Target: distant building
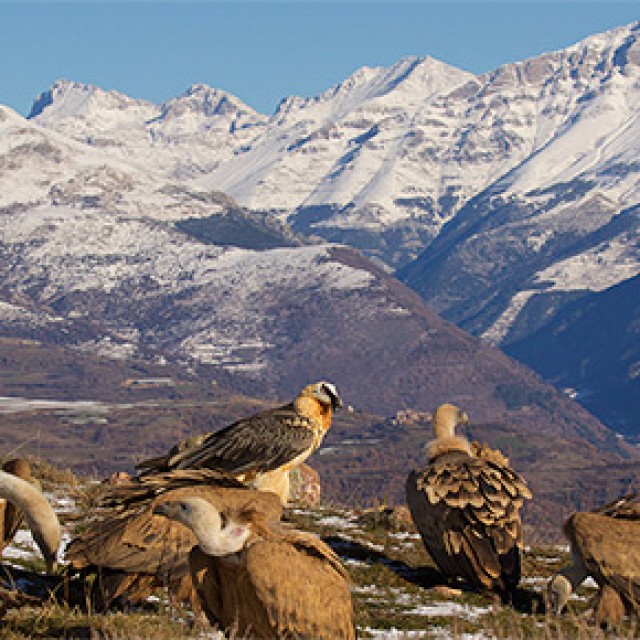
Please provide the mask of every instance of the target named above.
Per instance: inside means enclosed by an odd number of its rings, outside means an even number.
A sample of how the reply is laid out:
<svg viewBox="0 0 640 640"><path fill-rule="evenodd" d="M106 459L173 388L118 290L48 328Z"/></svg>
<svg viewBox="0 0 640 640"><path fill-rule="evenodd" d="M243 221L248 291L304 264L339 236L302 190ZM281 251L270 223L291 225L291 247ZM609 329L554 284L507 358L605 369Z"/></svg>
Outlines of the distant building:
<svg viewBox="0 0 640 640"><path fill-rule="evenodd" d="M409 426L426 423L430 422L432 417L430 412L422 412L408 408L398 411L392 421L392 426Z"/></svg>

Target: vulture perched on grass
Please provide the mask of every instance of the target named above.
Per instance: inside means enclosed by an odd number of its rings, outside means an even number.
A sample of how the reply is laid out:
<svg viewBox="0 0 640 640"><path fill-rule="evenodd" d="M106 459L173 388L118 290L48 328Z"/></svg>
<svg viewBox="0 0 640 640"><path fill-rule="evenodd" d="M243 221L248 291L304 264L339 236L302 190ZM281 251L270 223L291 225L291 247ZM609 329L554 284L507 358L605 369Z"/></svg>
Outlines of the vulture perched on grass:
<svg viewBox="0 0 640 640"><path fill-rule="evenodd" d="M142 474L163 472L178 469L199 469L206 468L227 472L252 488L275 492L286 506L289 495L289 471L299 466L319 447L324 436L330 427L333 413L342 403L335 386L330 383L322 381L305 387L291 403L244 418L218 431L190 438L173 447L166 455L141 462L138 467Z"/></svg>
<svg viewBox="0 0 640 640"><path fill-rule="evenodd" d="M211 622L232 633L233 637L258 639L291 638L313 640L351 640L355 638L354 617L348 576L335 553L316 536L287 528L278 523L266 521L261 511L249 507L241 500L234 504L215 498L208 499L185 490L157 505L154 512L185 524L194 532L198 543L188 555L192 579L203 609ZM259 502L269 494L249 489L247 497Z"/></svg>
<svg viewBox="0 0 640 640"><path fill-rule="evenodd" d="M28 481L2 470L0 474L0 497L13 504L22 514L28 525L33 537L43 556L47 567L47 571L51 572L56 567L57 553L61 540L61 528L57 517L47 499L38 488Z"/></svg>
<svg viewBox="0 0 640 640"><path fill-rule="evenodd" d="M72 568L95 575L91 596L94 608L101 611L107 609L119 599L129 602L143 601L158 587L167 586L172 599L197 605L198 599L193 591L188 566L188 553L196 543L196 538L189 528L179 523L154 514L153 510L157 504L172 497L175 492L188 488L190 494L208 499L217 499L220 504L243 502L247 509L258 510L266 521L280 520L282 507L276 495L268 494L261 500L255 500L255 494L235 479L221 472L204 469L200 470L181 470L129 479L110 488L102 498L95 519L67 545L65 556Z"/></svg>
<svg viewBox="0 0 640 640"><path fill-rule="evenodd" d="M508 599L520 580L521 573L520 552L523 540L520 512L524 499L532 497L522 477L510 468L508 461L500 452L475 443L455 434L455 428L468 423L468 416L455 405L445 404L438 407L433 417L434 439L429 442L426 449L427 463L423 470L410 472L406 485L407 504L427 550L445 577L450 579L461 578L476 589L497 591L503 598Z"/></svg>
<svg viewBox="0 0 640 640"><path fill-rule="evenodd" d="M554 612L561 614L574 590L590 575L599 585L599 593L596 599L595 616L598 623L604 627L612 628L618 625L625 612L637 614L640 610L640 502L635 500L636 495L628 495L592 512L577 512L571 515L565 523L563 530L570 544L573 563L551 578L548 588L549 601Z"/></svg>

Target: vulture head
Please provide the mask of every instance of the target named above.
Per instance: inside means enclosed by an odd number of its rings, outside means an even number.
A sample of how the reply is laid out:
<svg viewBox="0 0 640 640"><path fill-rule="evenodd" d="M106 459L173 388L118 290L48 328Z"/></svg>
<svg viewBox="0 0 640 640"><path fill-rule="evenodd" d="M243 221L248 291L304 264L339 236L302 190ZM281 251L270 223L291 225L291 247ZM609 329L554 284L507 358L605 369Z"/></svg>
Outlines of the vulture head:
<svg viewBox="0 0 640 640"><path fill-rule="evenodd" d="M555 614L560 614L564 610L573 591L572 585L568 578L561 574L557 574L552 578L548 584L547 591L548 600L551 611Z"/></svg>
<svg viewBox="0 0 640 640"><path fill-rule="evenodd" d="M433 459L443 454L452 451L461 451L472 457L473 453L469 441L463 436L456 436L456 428L460 426L467 425L469 421L468 415L458 407L452 404L447 403L439 406L435 411L432 418L432 425L434 437L431 441L427 443L426 452L428 459Z"/></svg>
<svg viewBox="0 0 640 640"><path fill-rule="evenodd" d="M203 552L208 555L217 556L224 556L236 553L243 549L252 532L250 513L246 513L217 508L213 503L203 498L194 496L187 496L177 500L169 500L161 502L154 507L153 513L175 520L183 524L193 531Z"/></svg>
<svg viewBox="0 0 640 640"><path fill-rule="evenodd" d="M324 381L320 381L306 386L299 394L297 401L308 398L315 400L321 405L325 407L330 407L334 410L342 406L342 401L334 384Z"/></svg>
<svg viewBox="0 0 640 640"><path fill-rule="evenodd" d="M469 420L468 415L463 411L453 404L446 403L439 406L434 413L432 423L435 438L453 437L455 434L456 427L469 424Z"/></svg>

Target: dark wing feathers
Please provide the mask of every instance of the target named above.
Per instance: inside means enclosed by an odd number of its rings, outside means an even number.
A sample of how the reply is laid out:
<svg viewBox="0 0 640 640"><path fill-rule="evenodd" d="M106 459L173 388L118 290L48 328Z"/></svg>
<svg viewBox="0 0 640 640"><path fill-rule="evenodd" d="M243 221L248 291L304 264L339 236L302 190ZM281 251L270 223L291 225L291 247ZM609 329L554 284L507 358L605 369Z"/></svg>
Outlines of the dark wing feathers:
<svg viewBox="0 0 640 640"><path fill-rule="evenodd" d="M191 531L176 521L152 513L155 503L186 489L190 495L200 495L206 499L223 491L246 490L241 483L224 473L208 470L180 470L174 472L138 477L109 488L100 501L92 522L67 545L66 558L75 567L95 566L151 574L168 571L172 567L179 567L180 573L186 569L186 555L195 543L195 538Z"/></svg>
<svg viewBox="0 0 640 640"><path fill-rule="evenodd" d="M244 488L243 484L225 472L206 469L187 469L168 472L138 476L110 487L101 499L100 506L109 509L128 509L135 505L146 504L154 498L164 493L186 487L193 488L197 487Z"/></svg>
<svg viewBox="0 0 640 640"><path fill-rule="evenodd" d="M196 439L190 444L176 447L168 456L149 460L140 464L139 468L149 471L194 468L206 468L222 470L234 474L241 474L251 472L266 472L277 468L296 458L310 448L315 440L308 420L296 413L291 403L282 407L271 409L238 421L220 430Z"/></svg>
<svg viewBox="0 0 640 640"><path fill-rule="evenodd" d="M435 458L422 472L412 472L407 481L407 502L427 549L442 571L449 577L460 576L475 585L486 588L505 588L515 586L520 578L519 548L522 544L522 530L519 513L525 498L530 498L531 494L524 480L512 469L501 464L498 458L492 459L474 458L460 452L452 452Z"/></svg>

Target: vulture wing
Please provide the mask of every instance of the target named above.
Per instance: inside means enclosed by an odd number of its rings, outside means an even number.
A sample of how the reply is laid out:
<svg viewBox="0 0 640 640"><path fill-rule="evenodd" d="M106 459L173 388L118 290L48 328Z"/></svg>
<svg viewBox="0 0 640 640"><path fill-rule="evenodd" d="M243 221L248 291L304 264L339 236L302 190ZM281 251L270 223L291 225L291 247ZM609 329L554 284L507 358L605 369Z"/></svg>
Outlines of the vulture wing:
<svg viewBox="0 0 640 640"><path fill-rule="evenodd" d="M101 519L71 541L65 549L65 558L75 568L82 568L92 566L137 573L165 575L170 572L176 577L187 573L186 555L196 543L195 537L189 529L178 523L150 513L152 509L148 506L113 514Z"/></svg>
<svg viewBox="0 0 640 640"><path fill-rule="evenodd" d="M280 540L267 540L249 547L246 551L246 567L249 580L278 637L304 638L321 640L338 639L351 640L355 638L353 610L349 583L339 562L331 550L318 539L314 540L301 533L292 537L291 542Z"/></svg>
<svg viewBox="0 0 640 640"><path fill-rule="evenodd" d="M314 445L315 437L309 420L296 413L292 403L282 407L271 409L238 421L218 431L186 441L173 449L167 456L146 461L137 466L146 471L197 468L217 469L236 475L251 472L261 473L276 469L298 457L309 450Z"/></svg>
<svg viewBox="0 0 640 640"><path fill-rule="evenodd" d="M77 569L90 565L146 574L167 575L183 574L187 572L187 554L196 543L195 536L187 527L173 520L152 513L154 506L161 501L178 498L182 491L189 495L220 502L221 495L230 500L246 496L248 492L241 483L223 473L207 470L181 470L173 472L141 477L111 488L102 500L102 508L95 521L69 543L65 554L68 561ZM264 513L267 519L279 519L282 511L278 498L265 493L267 497L248 506Z"/></svg>
<svg viewBox="0 0 640 640"><path fill-rule="evenodd" d="M520 580L520 562L519 549L522 545L522 528L519 512L525 498L532 497L525 481L514 471L497 460L473 458L461 452L450 452L437 457L421 472L412 472L408 478L406 488L408 505L428 551L442 572L449 577L460 576L476 587L501 590L514 588Z"/></svg>
<svg viewBox="0 0 640 640"><path fill-rule="evenodd" d="M189 563L192 581L199 598L200 604L207 617L213 626L218 626L227 631L234 637L249 637L258 640L271 640L275 635L266 610L260 601L244 565L232 559L220 558L204 554L199 547L193 547L189 557Z"/></svg>
<svg viewBox="0 0 640 640"><path fill-rule="evenodd" d="M634 518L628 517L628 511L622 518L612 517L598 513L579 512L572 515L565 524L564 531L574 550L578 553L589 572L600 585L610 585L621 595L628 607L636 611L640 610L640 554L639 550L640 532L640 514Z"/></svg>

